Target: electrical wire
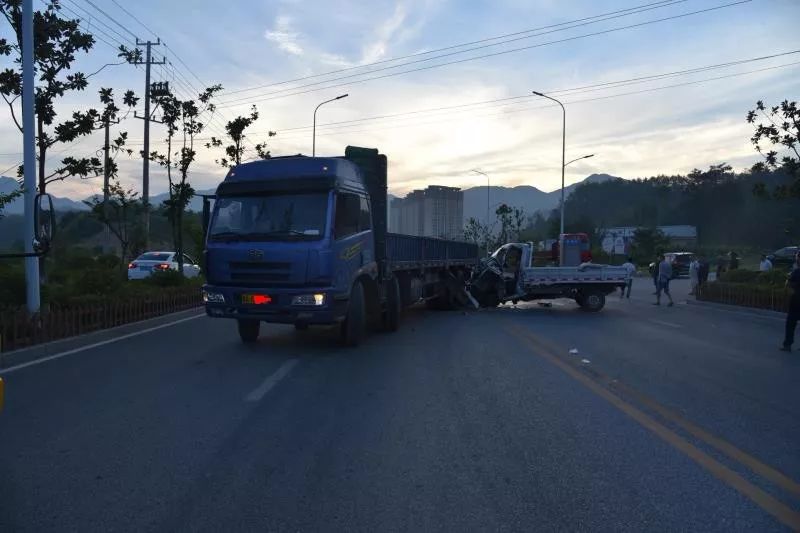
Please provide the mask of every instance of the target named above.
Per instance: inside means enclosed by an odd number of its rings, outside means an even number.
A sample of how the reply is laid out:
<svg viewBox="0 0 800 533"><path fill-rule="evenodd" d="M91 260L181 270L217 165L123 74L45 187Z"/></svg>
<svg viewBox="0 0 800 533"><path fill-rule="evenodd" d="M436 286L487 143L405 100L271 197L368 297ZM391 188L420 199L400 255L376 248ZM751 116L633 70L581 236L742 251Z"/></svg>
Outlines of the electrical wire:
<svg viewBox="0 0 800 533"><path fill-rule="evenodd" d="M693 74L786 56L800 53L800 50L795 50L767 55L669 72L599 83L564 89L555 89L546 91L546 94L561 94L568 95L577 93L643 83L666 78ZM318 130L333 126L351 124L420 114L454 110L477 106L493 107L506 105L514 101L533 98L532 94L521 95L448 106L443 106L396 113L379 115L355 119L317 124ZM296 127L272 129L282 135L287 132L313 129L311 125ZM261 135L269 132L268 131L252 132Z"/></svg>
<svg viewBox="0 0 800 533"><path fill-rule="evenodd" d="M612 33L678 19L722 9L751 2L753 0L739 0L734 2L703 9L637 23L541 43L450 61L433 65L424 66L397 72L320 87L318 85L355 77L368 75L383 70L405 66L423 61L411 62L392 67L386 67L365 73L356 74L271 92L256 96L238 98L220 102L219 107L226 108L238 105L243 102L252 103L260 102L344 86L416 72L493 57L565 42ZM426 59L424 61L441 58L451 54L444 55ZM300 91L296 91L307 87L317 87Z"/></svg>
<svg viewBox="0 0 800 533"><path fill-rule="evenodd" d="M543 30L591 20L606 16L619 14L651 6L664 7L678 3L682 3L689 0L662 0L660 1L583 18L573 20L561 23L548 25L478 40L415 53L354 66L277 82L229 91L222 93L229 95L307 80L359 69L364 69L374 66L441 52L521 35ZM495 43L487 46L495 46L502 43Z"/></svg>
<svg viewBox="0 0 800 533"><path fill-rule="evenodd" d="M336 130L324 130L320 132L320 126L317 126L317 136L340 135L344 134L367 133L392 129L423 126L469 119L507 116L510 114L514 114L553 107L557 107L557 104L546 104L538 106L529 106L496 113L455 117L441 120L422 122L411 122L380 127L356 130L343 128ZM737 73L690 81L669 85L588 98L562 101L565 106L572 104L592 102L659 91L669 89L693 85L737 77L800 65L800 61ZM282 135L276 138L280 141L304 138L308 134L297 133L286 136Z"/></svg>

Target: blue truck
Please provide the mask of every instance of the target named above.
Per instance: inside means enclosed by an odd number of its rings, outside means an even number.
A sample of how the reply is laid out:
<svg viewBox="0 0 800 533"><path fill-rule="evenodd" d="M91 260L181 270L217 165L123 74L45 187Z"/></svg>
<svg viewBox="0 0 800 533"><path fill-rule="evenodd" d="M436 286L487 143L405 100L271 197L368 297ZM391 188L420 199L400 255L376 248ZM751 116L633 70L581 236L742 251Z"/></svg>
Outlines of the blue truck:
<svg viewBox="0 0 800 533"><path fill-rule="evenodd" d="M202 289L206 312L209 317L236 319L242 342L256 342L262 322L292 324L299 330L314 325L338 325L343 343L356 346L370 327L397 330L402 308L423 300L433 308L450 307L468 297L463 287L479 257L477 245L465 242L387 233L387 158L375 149L347 147L344 157L279 157L240 164L230 170L215 192L213 210L207 197L204 206L205 243L204 260L207 282Z"/></svg>

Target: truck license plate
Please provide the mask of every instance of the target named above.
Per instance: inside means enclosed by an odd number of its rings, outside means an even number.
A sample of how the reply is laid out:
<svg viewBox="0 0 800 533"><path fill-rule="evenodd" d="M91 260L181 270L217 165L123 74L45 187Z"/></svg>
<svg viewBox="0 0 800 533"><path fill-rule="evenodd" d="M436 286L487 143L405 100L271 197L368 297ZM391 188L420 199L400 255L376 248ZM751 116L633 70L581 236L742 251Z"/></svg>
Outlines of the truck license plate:
<svg viewBox="0 0 800 533"><path fill-rule="evenodd" d="M241 300L243 304L254 305L261 305L268 304L272 302L272 298L268 295L264 294L241 294Z"/></svg>

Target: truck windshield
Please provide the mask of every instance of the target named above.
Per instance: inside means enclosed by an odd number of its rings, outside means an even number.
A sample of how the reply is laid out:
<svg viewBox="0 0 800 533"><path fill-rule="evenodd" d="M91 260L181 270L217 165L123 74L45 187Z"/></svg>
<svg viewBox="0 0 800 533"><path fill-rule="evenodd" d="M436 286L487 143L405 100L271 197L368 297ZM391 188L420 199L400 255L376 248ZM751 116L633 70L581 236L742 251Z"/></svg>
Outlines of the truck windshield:
<svg viewBox="0 0 800 533"><path fill-rule="evenodd" d="M216 241L243 240L314 240L321 239L325 233L328 197L328 193L311 193L309 194L290 194L226 197L218 198L215 207L215 213L209 232L209 240Z"/></svg>

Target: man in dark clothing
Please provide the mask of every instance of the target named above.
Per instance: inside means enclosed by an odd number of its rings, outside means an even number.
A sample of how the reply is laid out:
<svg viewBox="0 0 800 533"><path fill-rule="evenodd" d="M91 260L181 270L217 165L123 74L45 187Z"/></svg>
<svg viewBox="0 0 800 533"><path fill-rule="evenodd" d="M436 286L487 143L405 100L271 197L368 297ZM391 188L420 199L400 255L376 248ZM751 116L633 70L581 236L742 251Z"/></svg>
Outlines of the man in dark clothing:
<svg viewBox="0 0 800 533"><path fill-rule="evenodd" d="M790 351L794 340L795 331L797 324L800 319L800 251L795 258L793 269L789 275L787 282L787 286L792 292L790 299L785 328L785 336L781 350L786 351Z"/></svg>
<svg viewBox="0 0 800 533"><path fill-rule="evenodd" d="M709 264L705 257L700 257L700 263L699 282L701 286L706 284L708 279L709 271Z"/></svg>

